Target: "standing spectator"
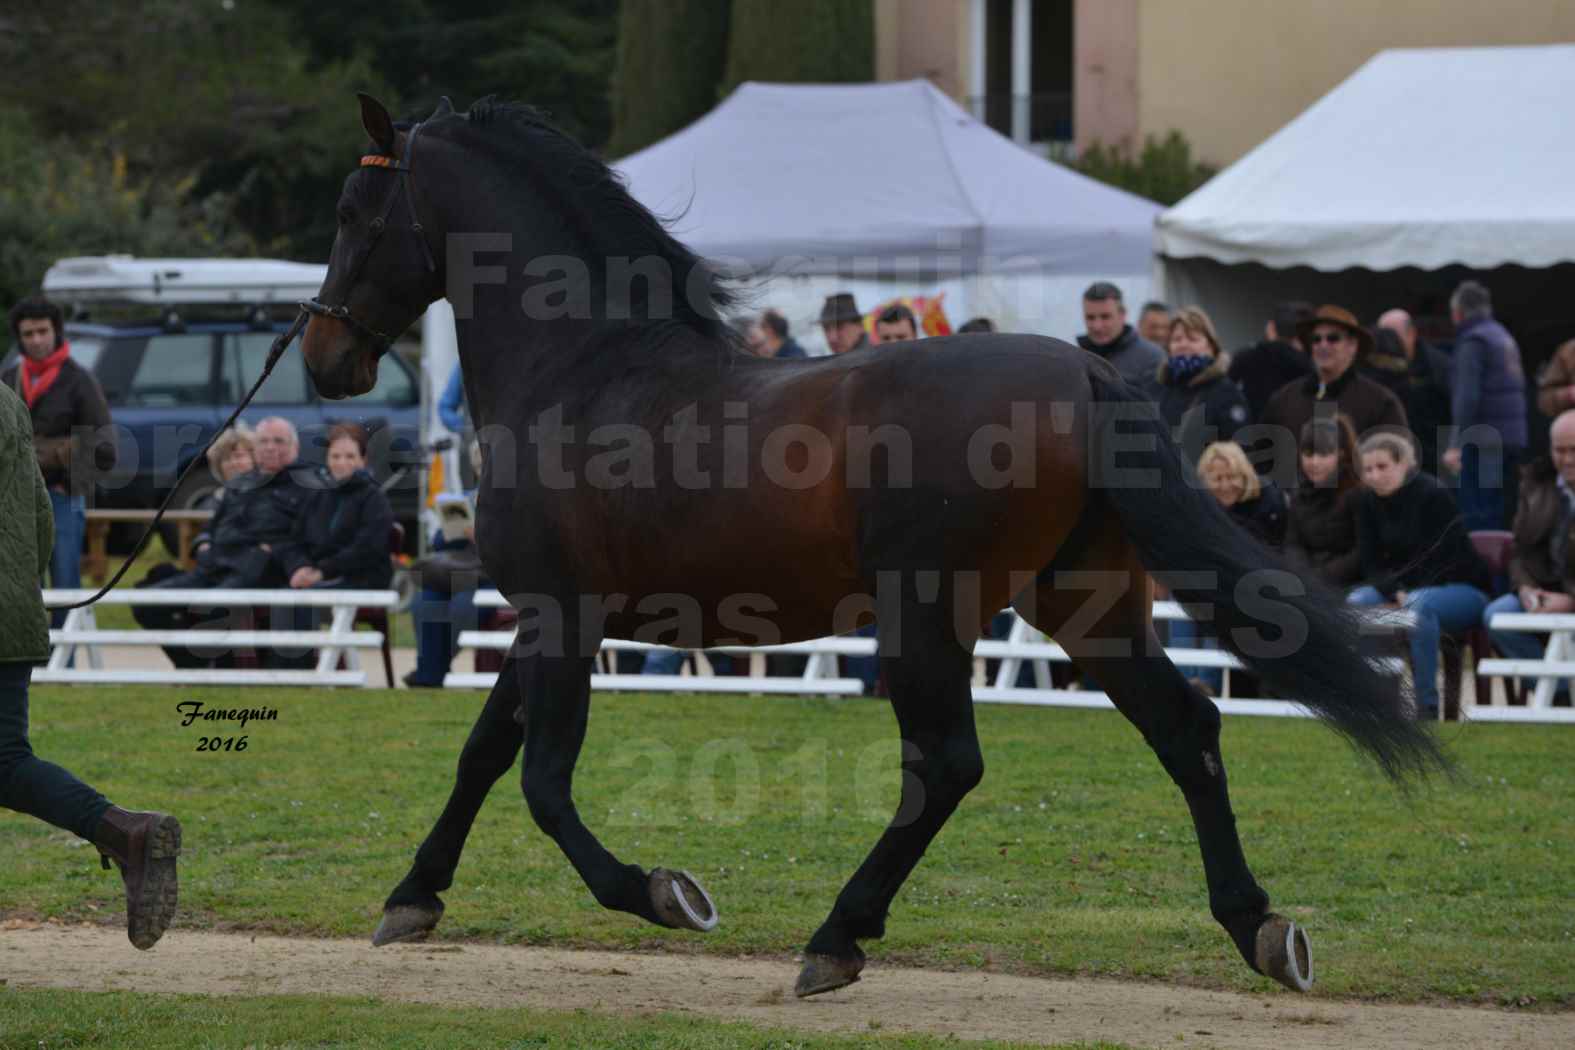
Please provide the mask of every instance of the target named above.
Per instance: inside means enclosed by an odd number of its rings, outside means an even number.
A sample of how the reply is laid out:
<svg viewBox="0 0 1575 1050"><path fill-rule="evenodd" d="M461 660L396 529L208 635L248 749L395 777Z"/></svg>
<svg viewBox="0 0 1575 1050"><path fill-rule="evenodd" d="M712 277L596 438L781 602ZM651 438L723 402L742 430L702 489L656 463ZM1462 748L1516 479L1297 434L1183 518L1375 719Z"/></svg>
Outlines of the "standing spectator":
<svg viewBox="0 0 1575 1050"><path fill-rule="evenodd" d="M1550 438L1551 456L1528 464L1522 472L1517 513L1513 521L1514 547L1508 570L1513 591L1491 602L1483 614L1483 625L1490 625L1494 613L1568 613L1575 610L1575 567L1571 561L1571 538L1575 531L1575 410L1566 410L1553 421ZM1494 646L1507 657L1517 659L1540 659L1544 649L1544 636L1520 631L1490 631Z"/></svg>
<svg viewBox="0 0 1575 1050"><path fill-rule="evenodd" d="M876 344L904 341L915 341L920 337L916 318L911 309L904 304L895 303L882 310L878 316L875 324Z"/></svg>
<svg viewBox="0 0 1575 1050"><path fill-rule="evenodd" d="M128 937L137 949L150 949L170 925L177 903L177 865L181 832L179 822L167 813L124 811L66 770L34 755L28 735L31 666L49 658L48 623L38 584L50 557L55 530L50 499L32 441L34 423L24 403L8 387L0 391L0 520L6 524L6 542L0 545L0 806L39 818L96 846L103 857L118 864L126 889Z"/></svg>
<svg viewBox="0 0 1575 1050"><path fill-rule="evenodd" d="M1448 355L1422 341L1411 314L1401 309L1390 309L1379 317L1374 351L1358 364L1365 375L1390 389L1401 402L1418 446L1420 468L1438 477L1440 469L1440 444L1449 425L1451 409L1450 368Z"/></svg>
<svg viewBox="0 0 1575 1050"><path fill-rule="evenodd" d="M1359 502L1357 526L1361 582L1348 598L1352 604L1369 606L1390 603L1412 610L1416 617L1409 639L1416 700L1421 716L1437 718L1439 703L1437 682L1439 645L1442 633L1463 631L1479 623L1487 604L1488 571L1472 546L1460 512L1447 490L1428 474L1416 470L1414 447L1404 435L1380 432L1364 439L1360 447L1365 491Z"/></svg>
<svg viewBox="0 0 1575 1050"><path fill-rule="evenodd" d="M1083 312L1087 332L1077 337L1077 345L1108 360L1128 383L1141 389L1152 390L1152 378L1166 354L1159 347L1145 339L1128 323L1121 290L1112 283L1100 281L1090 286L1083 295Z"/></svg>
<svg viewBox="0 0 1575 1050"><path fill-rule="evenodd" d="M1315 419L1302 426L1299 445L1299 482L1289 506L1284 550L1293 564L1311 569L1329 584L1343 589L1357 582L1360 566L1356 534L1357 505L1361 497L1360 458L1355 433L1347 418L1339 414L1332 419Z"/></svg>
<svg viewBox="0 0 1575 1050"><path fill-rule="evenodd" d="M1404 430L1407 424L1404 408L1393 394L1384 387L1360 375L1354 364L1359 352L1370 352L1374 338L1348 310L1332 305L1319 306L1312 319L1304 321L1297 333L1305 346L1309 346L1315 370L1310 377L1287 384L1270 398L1260 423L1277 428L1294 446L1305 423L1314 418L1331 418L1337 413L1346 415L1360 438L1378 426ZM1295 465L1275 463L1276 471Z"/></svg>
<svg viewBox="0 0 1575 1050"><path fill-rule="evenodd" d="M1540 412L1551 419L1556 417L1566 410L1575 406L1575 338L1564 342L1557 348L1538 376L1537 406Z"/></svg>
<svg viewBox="0 0 1575 1050"><path fill-rule="evenodd" d="M803 347L790 336L789 322L781 313L773 309L768 309L761 316L754 330L754 338L758 339L760 348L757 352L759 356L783 359L802 359L808 356Z"/></svg>
<svg viewBox="0 0 1575 1050"><path fill-rule="evenodd" d="M393 573L389 547L395 519L386 494L365 468L368 438L364 429L352 423L333 426L327 436L327 460L295 521L293 536L275 549L274 558L292 589L382 590L388 587ZM314 630L319 623L321 609L293 605L275 611L275 628L302 631ZM275 647L269 653L273 667L311 669L314 651Z"/></svg>
<svg viewBox="0 0 1575 1050"><path fill-rule="evenodd" d="M1166 347L1168 356L1158 367L1153 398L1183 449L1184 458L1191 460L1207 445L1217 441L1230 441L1248 418L1246 403L1239 387L1227 375L1229 356L1223 354L1211 319L1200 307L1188 307L1179 311L1171 322Z"/></svg>
<svg viewBox="0 0 1575 1050"><path fill-rule="evenodd" d="M1168 339L1173 318L1171 308L1165 303L1158 301L1148 301L1141 309L1137 328L1140 336L1150 342L1163 347Z"/></svg>
<svg viewBox="0 0 1575 1050"><path fill-rule="evenodd" d="M1453 354L1452 432L1441 460L1448 470L1460 473L1459 503L1468 530L1504 528L1508 496L1513 496L1514 476L1528 443L1524 373L1520 351L1512 335L1493 316L1489 291L1476 281L1464 281L1450 299L1451 318L1458 332Z"/></svg>
<svg viewBox="0 0 1575 1050"><path fill-rule="evenodd" d="M1251 418L1255 421L1261 420L1269 399L1287 384L1310 377L1314 371L1312 362L1297 333L1300 324L1312 318L1314 311L1310 304L1298 300L1279 303L1265 327L1264 339L1253 346L1237 351L1233 356L1228 376L1240 385L1246 398Z"/></svg>
<svg viewBox="0 0 1575 1050"><path fill-rule="evenodd" d="M994 321L988 317L980 316L971 319L964 323L958 330L956 334L992 334L997 332L997 327Z"/></svg>
<svg viewBox="0 0 1575 1050"><path fill-rule="evenodd" d="M22 353L17 365L0 376L0 381L22 396L31 417L33 448L50 498L55 531L48 576L54 588L78 588L81 584L80 566L85 532L86 499L94 480L85 458L90 454L92 468L103 473L115 466L117 443L108 429L111 419L106 400L93 374L72 360L63 329L63 314L59 307L41 296L21 300L9 313L11 329ZM57 628L63 622L64 610L56 610L53 621Z"/></svg>
<svg viewBox="0 0 1575 1050"><path fill-rule="evenodd" d="M838 355L871 345L863 326L863 317L852 293L842 292L827 296L819 320L827 345L833 355Z"/></svg>

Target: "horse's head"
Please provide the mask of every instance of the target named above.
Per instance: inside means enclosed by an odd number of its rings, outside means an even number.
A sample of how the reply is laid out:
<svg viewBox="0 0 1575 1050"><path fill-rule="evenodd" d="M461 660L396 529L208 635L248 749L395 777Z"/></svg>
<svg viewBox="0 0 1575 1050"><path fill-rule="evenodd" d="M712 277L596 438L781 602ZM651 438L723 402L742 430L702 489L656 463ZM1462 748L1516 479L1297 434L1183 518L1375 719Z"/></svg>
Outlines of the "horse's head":
<svg viewBox="0 0 1575 1050"><path fill-rule="evenodd" d="M396 129L384 105L369 96L359 94L362 120L374 148L346 180L337 205L338 230L330 257L328 271L317 299L307 306L312 315L303 335L302 350L310 376L324 398L341 398L365 393L375 385L378 363L395 338L421 316L428 304L443 294L442 275L431 245L438 233L422 226L423 207L413 169L421 168L417 147L422 124L403 132ZM453 112L445 98L429 120Z"/></svg>

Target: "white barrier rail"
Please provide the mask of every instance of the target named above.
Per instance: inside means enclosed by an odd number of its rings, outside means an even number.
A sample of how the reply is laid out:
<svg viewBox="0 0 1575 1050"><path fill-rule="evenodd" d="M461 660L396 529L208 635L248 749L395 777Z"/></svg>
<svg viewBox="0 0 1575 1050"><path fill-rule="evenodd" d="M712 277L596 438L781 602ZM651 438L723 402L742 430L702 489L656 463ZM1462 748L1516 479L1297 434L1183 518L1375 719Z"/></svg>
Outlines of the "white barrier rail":
<svg viewBox="0 0 1575 1050"><path fill-rule="evenodd" d="M1575 709L1553 708L1552 703L1559 679L1575 680L1575 614L1541 613L1498 613L1493 616L1489 625L1491 630L1549 634L1541 660L1497 658L1478 661L1477 674L1505 678L1506 694L1515 678L1537 678L1537 683L1526 706L1517 708L1476 705L1470 713L1472 720L1575 722Z"/></svg>
<svg viewBox="0 0 1575 1050"><path fill-rule="evenodd" d="M354 617L358 608L394 608L399 594L390 590L336 590L256 589L250 590L125 588L108 592L97 605L185 607L202 610L233 608L315 608L332 610L326 629L306 631L208 630L100 630L97 625L94 605L69 611L61 627L50 631L51 655L46 666L35 671L31 680L38 683L329 686L367 686L367 674L360 668L359 651L381 648L384 638L379 631L354 631ZM103 646L183 646L199 649L315 648L319 651L315 670L223 669L108 669L104 667ZM93 590L45 589L45 603L63 604L91 598ZM342 658L350 670L338 670Z"/></svg>

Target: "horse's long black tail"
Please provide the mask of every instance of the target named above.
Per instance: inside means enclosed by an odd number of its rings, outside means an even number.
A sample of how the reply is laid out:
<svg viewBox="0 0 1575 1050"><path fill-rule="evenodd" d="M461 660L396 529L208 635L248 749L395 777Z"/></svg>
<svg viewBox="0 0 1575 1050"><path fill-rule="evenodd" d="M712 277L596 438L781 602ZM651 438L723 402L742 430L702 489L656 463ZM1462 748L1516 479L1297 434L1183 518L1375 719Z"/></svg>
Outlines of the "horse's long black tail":
<svg viewBox="0 0 1575 1050"><path fill-rule="evenodd" d="M1191 466L1183 462L1165 423L1151 403L1126 383L1093 370L1090 375L1095 407L1090 429L1090 485L1112 504L1147 570L1186 605L1212 608L1214 626L1223 644L1277 693L1294 699L1371 756L1396 780L1450 766L1431 733L1411 717L1401 678L1362 655L1358 620L1337 592L1297 572L1241 528L1199 483Z"/></svg>

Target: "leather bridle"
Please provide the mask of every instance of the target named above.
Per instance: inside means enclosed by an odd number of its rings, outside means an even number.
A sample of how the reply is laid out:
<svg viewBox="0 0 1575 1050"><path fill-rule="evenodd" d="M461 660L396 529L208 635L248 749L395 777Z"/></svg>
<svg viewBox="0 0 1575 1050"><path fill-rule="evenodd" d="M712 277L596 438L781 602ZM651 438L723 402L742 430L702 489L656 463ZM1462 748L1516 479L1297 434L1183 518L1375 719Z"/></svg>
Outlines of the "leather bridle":
<svg viewBox="0 0 1575 1050"><path fill-rule="evenodd" d="M415 209L412 161L414 144L423 125L417 122L407 134L402 157L398 162L388 155L378 154L362 156L360 166L378 168L399 174L399 178L391 188L380 213L369 224L370 237L360 251L343 284L343 293L339 305L330 306L315 298L298 304L305 314L333 319L346 324L374 341L379 356L389 348L395 337L378 331L355 317L348 308L349 295L387 226L402 189L407 204L410 220L409 231L414 234L421 248L428 273L436 272L436 264Z"/></svg>
<svg viewBox="0 0 1575 1050"><path fill-rule="evenodd" d="M312 316L327 317L344 323L373 340L379 357L392 345L394 338L372 328L352 315L348 307L349 293L384 232L403 188L411 221L409 228L420 244L428 272L436 272L436 264L415 209L411 161L414 144L422 125L418 123L408 132L401 160L396 163L392 157L380 154L362 156L361 167L375 167L397 173L400 177L392 187L379 214L370 224L370 237L349 272L340 305L329 306L315 298L299 303L300 311L289 328L273 342L261 373L244 399L196 457L188 463L133 550L113 576L89 598L72 603L49 605L50 609L68 610L92 605L117 584L146 546L187 476L200 464L205 464L208 451L221 435L230 429L258 392L290 345Z"/></svg>

